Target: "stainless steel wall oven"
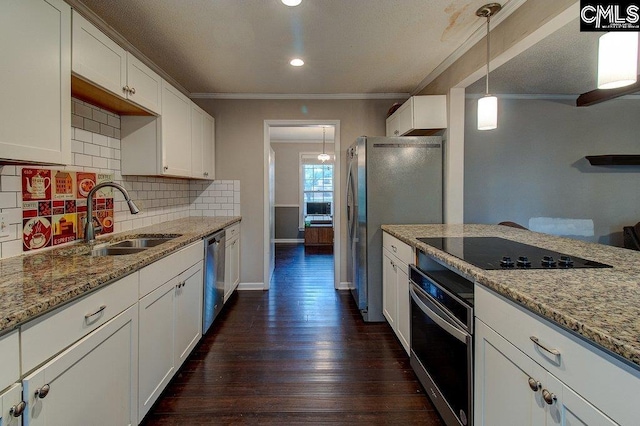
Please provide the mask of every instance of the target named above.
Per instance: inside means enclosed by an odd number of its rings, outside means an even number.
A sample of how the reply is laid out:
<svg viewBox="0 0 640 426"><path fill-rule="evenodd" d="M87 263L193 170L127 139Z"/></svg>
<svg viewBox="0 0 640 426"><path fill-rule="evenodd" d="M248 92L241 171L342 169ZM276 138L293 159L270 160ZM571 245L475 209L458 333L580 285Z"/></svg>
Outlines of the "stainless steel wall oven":
<svg viewBox="0 0 640 426"><path fill-rule="evenodd" d="M412 367L444 421L448 425L471 425L473 417L473 283L460 275L443 267L433 270L434 260L429 261L424 253L418 252L418 263L430 263L419 268L410 264L411 326L411 349L410 360Z"/></svg>

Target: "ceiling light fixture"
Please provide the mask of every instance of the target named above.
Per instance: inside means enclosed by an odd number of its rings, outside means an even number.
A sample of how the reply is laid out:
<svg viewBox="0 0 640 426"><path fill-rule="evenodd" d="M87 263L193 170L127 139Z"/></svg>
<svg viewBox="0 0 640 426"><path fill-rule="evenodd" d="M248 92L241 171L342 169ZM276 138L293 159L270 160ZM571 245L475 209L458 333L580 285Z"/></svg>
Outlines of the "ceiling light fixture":
<svg viewBox="0 0 640 426"><path fill-rule="evenodd" d="M484 96L478 100L477 125L478 130L489 130L497 128L497 98L489 94L489 76L490 70L489 66L490 60L490 17L499 11L503 7L498 3L490 3L483 6L476 11L476 15L479 17L485 17L487 20L487 52L486 75L486 91Z"/></svg>
<svg viewBox="0 0 640 426"><path fill-rule="evenodd" d="M295 67L300 67L304 65L304 61L302 59L298 58L295 58L290 61L290 65L291 65Z"/></svg>
<svg viewBox="0 0 640 426"><path fill-rule="evenodd" d="M299 5L302 1L303 0L281 0L283 4L287 6L292 7Z"/></svg>
<svg viewBox="0 0 640 426"><path fill-rule="evenodd" d="M599 37L598 66L597 85L598 89L610 89L622 87L634 84L637 80L638 46L638 32L609 32Z"/></svg>
<svg viewBox="0 0 640 426"><path fill-rule="evenodd" d="M326 129L323 125L323 150L322 154L319 154L317 158L323 163L326 161L330 160L330 156L325 152L325 137Z"/></svg>

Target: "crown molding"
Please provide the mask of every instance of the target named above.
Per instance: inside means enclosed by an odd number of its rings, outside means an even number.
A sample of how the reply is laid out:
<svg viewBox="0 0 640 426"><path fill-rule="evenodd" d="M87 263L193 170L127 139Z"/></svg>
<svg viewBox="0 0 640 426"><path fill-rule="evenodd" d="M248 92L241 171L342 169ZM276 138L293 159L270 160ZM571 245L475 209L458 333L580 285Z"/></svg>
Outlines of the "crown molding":
<svg viewBox="0 0 640 426"><path fill-rule="evenodd" d="M441 74L452 65L469 50L486 36L486 19L479 20L477 24L478 26L469 38L463 43L450 55L419 83L419 85L411 92L411 96L418 94L428 85L436 79ZM495 16L491 18L492 29L496 27L506 19L527 0L509 0Z"/></svg>
<svg viewBox="0 0 640 426"><path fill-rule="evenodd" d="M313 94L277 93L273 94L253 93L193 93L189 96L193 99L224 99L247 100L311 100L315 99L320 100L356 100L379 99L409 99L410 93L349 93L327 94Z"/></svg>

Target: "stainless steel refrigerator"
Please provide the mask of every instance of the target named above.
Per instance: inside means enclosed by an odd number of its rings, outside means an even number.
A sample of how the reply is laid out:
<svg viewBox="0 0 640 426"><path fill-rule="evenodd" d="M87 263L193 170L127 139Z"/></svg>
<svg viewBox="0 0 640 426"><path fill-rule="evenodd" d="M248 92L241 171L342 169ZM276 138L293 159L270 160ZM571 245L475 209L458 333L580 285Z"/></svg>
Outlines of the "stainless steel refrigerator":
<svg viewBox="0 0 640 426"><path fill-rule="evenodd" d="M347 212L348 246L351 269L352 294L365 321L384 321L382 310L382 224L409 224L442 223L442 138L438 136L400 137L391 138L362 136L347 151Z"/></svg>

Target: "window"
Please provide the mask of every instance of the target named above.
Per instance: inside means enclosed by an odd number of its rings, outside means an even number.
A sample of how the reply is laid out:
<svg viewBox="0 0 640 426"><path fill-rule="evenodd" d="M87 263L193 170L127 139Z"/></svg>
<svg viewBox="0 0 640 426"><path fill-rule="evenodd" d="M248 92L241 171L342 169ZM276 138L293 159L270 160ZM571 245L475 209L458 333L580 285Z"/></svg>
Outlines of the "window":
<svg viewBox="0 0 640 426"><path fill-rule="evenodd" d="M333 213L333 177L334 165L331 163L322 163L317 160L317 154L303 154L300 159L301 161L301 207L300 227L302 228L306 220L331 220Z"/></svg>

